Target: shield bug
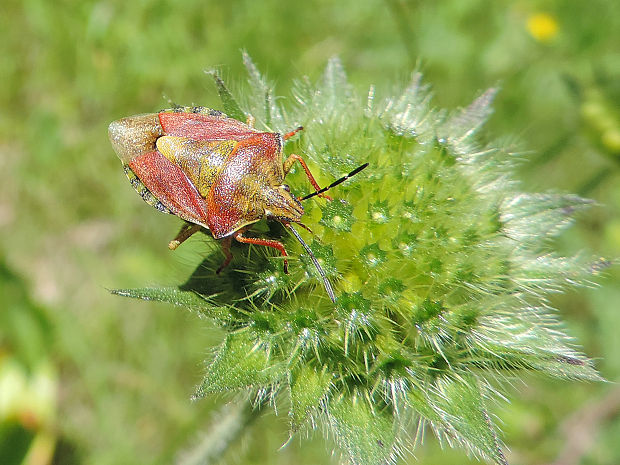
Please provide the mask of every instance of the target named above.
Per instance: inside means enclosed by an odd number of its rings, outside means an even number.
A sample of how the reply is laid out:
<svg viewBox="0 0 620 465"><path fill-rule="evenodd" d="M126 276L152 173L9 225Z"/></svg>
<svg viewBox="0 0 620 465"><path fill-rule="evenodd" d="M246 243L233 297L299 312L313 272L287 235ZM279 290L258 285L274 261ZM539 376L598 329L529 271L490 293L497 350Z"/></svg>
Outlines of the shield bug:
<svg viewBox="0 0 620 465"><path fill-rule="evenodd" d="M259 131L218 111L202 107L180 107L175 109L124 118L109 124L109 138L133 187L147 203L162 212L173 214L186 221L176 237L168 245L173 250L201 228L208 229L215 239L221 240L225 259L217 273L229 264L232 258L230 247L232 240L275 248L284 256L284 271L287 272L287 253L283 244L276 240L244 236L246 231L256 222L263 218L278 220L293 233L308 253L323 279L330 300L335 301L333 290L314 254L291 224L296 223L307 229L300 221L304 212L301 202L316 195L330 199L324 192L365 168L367 163L324 188L320 188L304 160L294 153L282 161L283 143L303 128L301 127L285 134ZM284 179L296 161L301 165L315 191L304 197L294 197Z"/></svg>

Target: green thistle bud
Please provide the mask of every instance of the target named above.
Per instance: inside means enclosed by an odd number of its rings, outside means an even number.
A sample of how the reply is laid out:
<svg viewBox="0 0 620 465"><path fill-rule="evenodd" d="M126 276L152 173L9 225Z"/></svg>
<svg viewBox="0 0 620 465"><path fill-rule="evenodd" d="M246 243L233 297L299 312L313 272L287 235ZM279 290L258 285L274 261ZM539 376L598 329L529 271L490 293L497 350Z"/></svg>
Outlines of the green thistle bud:
<svg viewBox="0 0 620 465"><path fill-rule="evenodd" d="M333 285L337 300L332 304L308 255L276 222L266 234L282 238L291 256L290 275L283 274L281 259L265 247L238 247L233 264L218 277L213 272L223 260L219 250L207 257L188 282L176 289L145 289L115 292L130 296L176 303L215 320L228 334L206 366L206 375L195 393L197 398L216 392L250 392L261 404L281 402L288 407L292 434L301 428L323 426L352 464L387 464L412 447L422 426L430 427L440 440L501 464L507 462L486 405L496 394L493 381L533 371L562 378L600 379L589 361L573 349L548 305L547 295L584 282L595 268L577 259L560 257L548 250L548 241L570 223L575 212L591 203L574 195L522 194L511 176L511 154L494 145L480 146L476 135L488 117L495 90L487 91L466 108L451 115L431 109L429 92L417 73L400 95L380 100L372 87L365 102L353 91L338 60L331 60L317 87L302 80L295 89L296 105L283 108L248 57L244 57L250 76L250 94L245 105L240 105L215 73L225 112L240 119L252 114L258 126L283 133L302 123L305 128L295 149L307 159L323 185L367 161L369 168L334 190L332 203L316 198L305 203L304 221L316 232L311 247ZM297 195L308 193L308 183L299 173L286 178Z"/></svg>

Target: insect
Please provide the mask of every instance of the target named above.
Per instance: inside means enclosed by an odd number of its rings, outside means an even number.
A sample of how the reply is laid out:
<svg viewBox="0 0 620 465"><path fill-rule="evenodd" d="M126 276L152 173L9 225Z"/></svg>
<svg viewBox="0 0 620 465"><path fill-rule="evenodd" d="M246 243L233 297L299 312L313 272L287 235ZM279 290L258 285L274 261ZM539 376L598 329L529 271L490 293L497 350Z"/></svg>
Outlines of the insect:
<svg viewBox="0 0 620 465"><path fill-rule="evenodd" d="M147 203L162 212L174 214L186 222L168 247L173 250L201 228L208 229L215 239L220 239L225 258L217 274L232 261L231 241L265 246L277 249L284 258L284 271L288 272L287 253L283 244L276 240L245 236L252 224L263 218L279 221L293 233L308 253L322 278L330 300L335 301L333 289L312 251L291 224L296 223L307 229L301 222L304 211L301 201L317 195L332 200L324 193L363 169L369 164L364 164L326 187L320 188L306 163L299 155L291 154L282 162L283 143L304 128L300 127L285 134L259 131L218 111L202 107L181 107L156 113L133 116L112 122L109 127L109 138L133 187ZM315 192L300 198L293 195L284 180L296 161L301 165Z"/></svg>

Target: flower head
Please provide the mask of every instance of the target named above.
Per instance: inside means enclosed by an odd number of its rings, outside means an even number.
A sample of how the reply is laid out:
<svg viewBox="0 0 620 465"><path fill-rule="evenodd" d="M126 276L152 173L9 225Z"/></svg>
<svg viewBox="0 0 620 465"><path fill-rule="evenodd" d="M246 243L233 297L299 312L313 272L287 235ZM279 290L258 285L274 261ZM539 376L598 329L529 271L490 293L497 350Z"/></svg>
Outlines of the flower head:
<svg viewBox="0 0 620 465"><path fill-rule="evenodd" d="M563 258L549 250L549 240L567 226L575 213L591 202L573 195L522 193L512 177L513 155L495 144L481 145L477 134L489 115L495 89L485 92L466 108L451 114L431 108L429 91L417 73L398 95L380 100L372 87L364 102L348 83L340 61L332 59L317 86L301 80L295 88L295 105L283 106L247 56L251 94L241 106L216 75L225 112L241 119L251 114L259 127L284 133L301 124L305 127L297 146L323 185L367 161L370 167L333 191L334 202L316 198L305 203L305 220L317 237L308 243L334 287L337 302L331 303L306 252L274 222L269 234L282 237L291 256L290 274L283 274L281 260L263 247L236 249L233 265L219 276L214 274L222 258L218 251L207 257L191 279L179 288L119 291L131 296L161 300L191 308L216 321L228 334L207 364L205 378L195 393L197 398L216 392L249 391L260 401L281 402L288 407L292 434L304 427L324 426L352 464L379 464L391 462L416 442L416 436L425 425L449 445L462 445L475 454L505 464L502 448L486 405L496 394L495 381L533 371L563 378L599 379L589 361L574 350L549 306L547 295L586 281L592 265L576 258ZM288 176L293 193L306 194L309 188L301 173Z"/></svg>
<svg viewBox="0 0 620 465"><path fill-rule="evenodd" d="M558 35L559 27L557 20L551 15L547 13L537 13L530 15L527 19L527 30L533 38L540 42L548 42L554 39Z"/></svg>

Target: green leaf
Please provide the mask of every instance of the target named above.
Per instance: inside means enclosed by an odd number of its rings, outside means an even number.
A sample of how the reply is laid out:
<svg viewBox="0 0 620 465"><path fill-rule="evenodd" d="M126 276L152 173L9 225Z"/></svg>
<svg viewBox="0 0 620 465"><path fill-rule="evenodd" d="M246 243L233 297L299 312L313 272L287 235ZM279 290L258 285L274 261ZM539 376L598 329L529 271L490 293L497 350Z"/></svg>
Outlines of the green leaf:
<svg viewBox="0 0 620 465"><path fill-rule="evenodd" d="M114 289L110 290L111 294L149 301L153 301L169 303L194 310L207 306L205 300L196 293L188 291L182 291L177 288L148 288L126 289Z"/></svg>
<svg viewBox="0 0 620 465"><path fill-rule="evenodd" d="M555 319L553 315L549 315L544 309L530 308L508 314L495 314L491 317L479 319L477 346L472 352L475 356L475 362L478 366L486 365L492 368L508 370L533 370L545 375L568 379L576 379L592 381L599 381L603 379L593 366L591 361L570 347L570 339L558 330L561 326ZM505 332L505 328L510 328L513 338L499 337ZM541 320L545 322L546 326L540 325Z"/></svg>
<svg viewBox="0 0 620 465"><path fill-rule="evenodd" d="M545 359L538 357L537 360L531 362L534 368L547 375L567 379L576 379L588 381L604 381L604 378L598 373L589 360L576 354L571 356L565 355L551 354Z"/></svg>
<svg viewBox="0 0 620 465"><path fill-rule="evenodd" d="M329 108L334 108L339 104L341 105L352 97L353 91L352 87L349 83L344 68L340 59L336 57L332 57L329 61L322 77L322 81L320 85L321 93L325 104L329 105Z"/></svg>
<svg viewBox="0 0 620 465"><path fill-rule="evenodd" d="M282 129L283 120L282 113L273 96L273 89L263 77L249 55L245 51L243 54L243 61L249 76L250 84L254 93L254 102L252 103L253 109L256 113L255 116L262 119L264 124L269 128Z"/></svg>
<svg viewBox="0 0 620 465"><path fill-rule="evenodd" d="M472 144L475 146L476 134L480 128L488 119L492 112L491 104L498 90L495 88L490 88L477 98L467 107L458 111L444 123L445 138L454 148L459 153L464 154L473 150Z"/></svg>
<svg viewBox="0 0 620 465"><path fill-rule="evenodd" d="M201 295L193 291L185 291L178 288L148 288L126 289L114 289L109 291L113 294L142 300L169 303L193 311L197 311L201 316L227 322L230 318L230 310L228 307L216 305L210 302L207 297Z"/></svg>
<svg viewBox="0 0 620 465"><path fill-rule="evenodd" d="M262 346L253 331L245 330L228 335L224 343L220 346L214 359L207 364L207 371L202 382L194 394L194 399L201 398L210 393L233 391L248 387L263 388L278 383L286 373L284 363L276 362L270 358L268 347Z"/></svg>
<svg viewBox="0 0 620 465"><path fill-rule="evenodd" d="M540 194L521 193L505 200L502 206L501 220L504 225L504 230L508 236L525 244L539 241L544 238L556 236L564 229L572 224L575 213L592 205L593 201L574 195Z"/></svg>
<svg viewBox="0 0 620 465"><path fill-rule="evenodd" d="M426 392L426 399L420 396L408 396L411 404L432 426L438 438L447 442L451 445L456 441L477 455L488 458L501 465L507 464L502 448L502 443L498 438L493 424L484 404L483 388L478 380L472 375L465 375L458 379L450 378L445 378L438 381Z"/></svg>
<svg viewBox="0 0 620 465"><path fill-rule="evenodd" d="M2 296L2 309L0 313L0 360L3 356L10 355L15 356L25 367L34 368L49 356L48 351L54 339L54 326L46 310L31 299L28 286L24 280L18 275L0 258L0 296Z"/></svg>
<svg viewBox="0 0 620 465"><path fill-rule="evenodd" d="M328 409L329 424L336 440L339 445L347 454L352 464L359 465L381 465L394 462L397 455L393 418L389 415L382 412L372 411L366 402L346 397L330 402Z"/></svg>
<svg viewBox="0 0 620 465"><path fill-rule="evenodd" d="M225 113L230 117L245 123L247 118L245 114L241 109L236 100L226 86L222 78L216 70L209 70L205 73L212 76L215 82Z"/></svg>
<svg viewBox="0 0 620 465"><path fill-rule="evenodd" d="M499 345L489 345L481 355L481 359L486 361L489 366L511 370L533 370L545 375L565 379L589 381L603 381L604 379L592 365L590 360L564 347L563 353L549 351L545 352L522 350L508 350L504 347Z"/></svg>
<svg viewBox="0 0 620 465"><path fill-rule="evenodd" d="M290 384L291 407L290 412L293 430L297 430L311 413L317 410L321 401L325 396L329 390L331 379L331 375L326 372L318 372L314 369L308 366L301 366L299 370L292 374Z"/></svg>

